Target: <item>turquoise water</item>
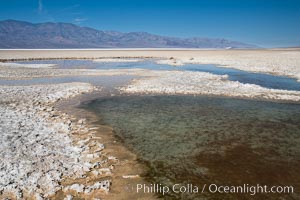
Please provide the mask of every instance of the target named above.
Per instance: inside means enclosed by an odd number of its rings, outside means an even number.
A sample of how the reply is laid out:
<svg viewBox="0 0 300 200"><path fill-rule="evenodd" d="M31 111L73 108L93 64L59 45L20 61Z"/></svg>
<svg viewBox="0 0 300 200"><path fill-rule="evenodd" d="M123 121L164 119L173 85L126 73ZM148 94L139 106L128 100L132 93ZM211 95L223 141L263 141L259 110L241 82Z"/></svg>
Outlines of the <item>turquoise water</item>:
<svg viewBox="0 0 300 200"><path fill-rule="evenodd" d="M297 80L292 78L281 76L276 76L265 74L257 73L253 73L235 69L229 68L225 68L219 67L215 65L199 64L189 64L178 67L162 64L157 64L152 61L133 62L127 63L128 62L112 63L106 63L94 62L91 60L44 60L40 61L36 61L18 62L21 63L41 63L56 64L58 68L73 69L79 68L100 69L121 69L136 68L156 70L182 70L191 71L208 72L213 74L222 75L228 74L229 80L236 81L243 83L247 83L259 85L263 87L275 89L295 90L300 91L300 82L297 82Z"/></svg>
<svg viewBox="0 0 300 200"><path fill-rule="evenodd" d="M98 115L100 124L107 124L113 127L116 135L134 152L138 155L140 161L146 164L149 168L145 178L153 183L161 183L165 185L171 185L175 183L185 184L189 183L198 184L210 183L229 184L240 184L244 183L255 184L280 185L284 184L293 185L299 189L300 177L300 104L285 104L268 102L222 98L182 96L116 96L100 98L82 105L82 108L90 110ZM179 196L175 194L168 194L164 199L197 199L201 197L206 197L210 199L247 199L253 196L241 195L220 195L206 193L202 194L184 194ZM271 199L275 196L257 195L255 199Z"/></svg>

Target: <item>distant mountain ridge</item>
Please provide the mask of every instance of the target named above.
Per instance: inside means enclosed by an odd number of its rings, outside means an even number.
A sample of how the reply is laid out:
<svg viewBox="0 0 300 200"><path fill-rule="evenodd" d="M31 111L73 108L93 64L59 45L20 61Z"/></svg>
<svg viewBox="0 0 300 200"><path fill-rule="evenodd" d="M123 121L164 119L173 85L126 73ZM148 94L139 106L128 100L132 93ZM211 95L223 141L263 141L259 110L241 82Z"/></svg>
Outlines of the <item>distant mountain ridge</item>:
<svg viewBox="0 0 300 200"><path fill-rule="evenodd" d="M87 27L82 27L69 23L54 23L50 22L33 24L28 22L12 20L0 21L0 48L8 49L15 48L27 48L32 49L39 48L43 49L62 48L218 48L222 49L229 48L258 48L257 46L240 42L223 39L200 38L196 37L192 38L181 38L162 36L152 34L145 32L132 32L126 33L114 31L102 31Z"/></svg>

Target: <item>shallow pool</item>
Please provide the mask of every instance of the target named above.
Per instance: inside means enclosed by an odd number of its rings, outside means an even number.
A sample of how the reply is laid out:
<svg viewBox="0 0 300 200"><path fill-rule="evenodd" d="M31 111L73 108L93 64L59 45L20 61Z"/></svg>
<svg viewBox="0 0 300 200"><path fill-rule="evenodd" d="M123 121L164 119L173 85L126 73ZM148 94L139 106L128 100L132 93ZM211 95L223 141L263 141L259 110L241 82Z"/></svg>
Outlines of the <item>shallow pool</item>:
<svg viewBox="0 0 300 200"><path fill-rule="evenodd" d="M150 168L145 176L150 182L171 185L175 183L200 185L212 183L231 185L245 184L292 185L299 189L300 177L300 105L224 98L181 96L124 96L122 97L108 97L100 98L82 105L82 108L87 109L98 115L100 124L107 124L113 127L116 135L134 152L139 156L140 161L146 164ZM252 196L232 194L221 195L207 193L203 194L185 194L181 196L174 194L169 194L170 198L195 199L201 197L218 197L222 199L246 199ZM273 195L259 194L256 199L275 199Z"/></svg>
<svg viewBox="0 0 300 200"><path fill-rule="evenodd" d="M213 74L222 75L228 74L229 80L236 81L243 83L247 83L259 85L263 87L275 89L293 90L300 91L300 83L296 79L282 76L277 76L259 73L253 73L245 71L235 69L231 68L223 68L219 66L210 64L189 64L181 66L175 67L170 65L162 64L156 64L153 60L137 62L114 62L110 63L100 62L94 62L91 60L44 60L40 61L36 61L18 62L21 63L26 63L28 64L33 63L35 64L40 63L56 64L58 68L76 69L80 68L97 69L121 69L136 68L156 70L184 70L191 71L208 72Z"/></svg>
<svg viewBox="0 0 300 200"><path fill-rule="evenodd" d="M81 82L90 83L96 86L100 86L104 87L108 89L111 89L115 87L121 86L128 83L128 82L133 79L138 77L135 76L127 75L116 75L112 76L77 76L55 77L51 77L35 78L31 79L15 80L0 80L0 85L20 86L21 85L25 86L28 85L51 84L67 83L76 82Z"/></svg>

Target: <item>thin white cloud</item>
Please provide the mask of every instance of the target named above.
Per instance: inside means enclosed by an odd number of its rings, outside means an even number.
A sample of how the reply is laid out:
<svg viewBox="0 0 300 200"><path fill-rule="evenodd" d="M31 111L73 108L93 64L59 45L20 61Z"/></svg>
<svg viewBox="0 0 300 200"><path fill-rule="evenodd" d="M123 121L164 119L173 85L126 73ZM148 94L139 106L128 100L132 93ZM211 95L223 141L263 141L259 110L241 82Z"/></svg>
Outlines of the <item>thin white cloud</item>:
<svg viewBox="0 0 300 200"><path fill-rule="evenodd" d="M43 0L38 0L38 2L37 13L39 18L44 21L50 21L54 22L55 20L55 19L51 13L48 13L47 9L46 8L43 3Z"/></svg>
<svg viewBox="0 0 300 200"><path fill-rule="evenodd" d="M72 21L75 21L73 22L79 24L87 20L87 18L76 18Z"/></svg>
<svg viewBox="0 0 300 200"><path fill-rule="evenodd" d="M41 13L43 12L43 4L42 0L38 0L38 12Z"/></svg>

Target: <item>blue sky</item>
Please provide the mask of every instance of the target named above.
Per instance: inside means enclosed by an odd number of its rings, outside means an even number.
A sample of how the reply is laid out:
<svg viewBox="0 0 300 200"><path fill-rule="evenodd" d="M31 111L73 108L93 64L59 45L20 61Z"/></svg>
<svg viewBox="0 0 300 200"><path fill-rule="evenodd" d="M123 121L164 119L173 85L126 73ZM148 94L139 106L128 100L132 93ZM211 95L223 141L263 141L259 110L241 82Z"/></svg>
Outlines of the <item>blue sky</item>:
<svg viewBox="0 0 300 200"><path fill-rule="evenodd" d="M300 46L300 0L59 0L0 0L0 20L11 19L22 20L36 23L49 21L56 22L68 22L103 30L113 30L126 32L139 31L144 31L156 34L181 37L201 37L224 38L255 44L267 47L286 46Z"/></svg>

